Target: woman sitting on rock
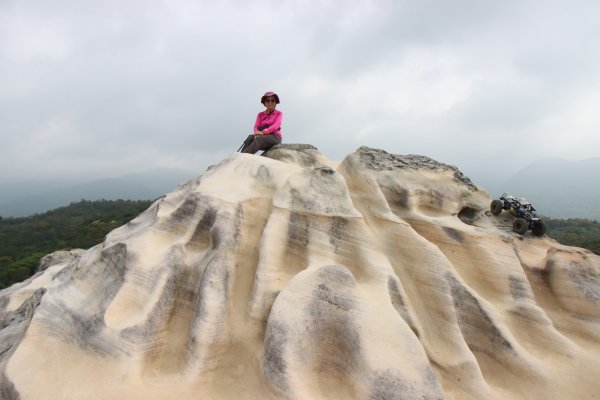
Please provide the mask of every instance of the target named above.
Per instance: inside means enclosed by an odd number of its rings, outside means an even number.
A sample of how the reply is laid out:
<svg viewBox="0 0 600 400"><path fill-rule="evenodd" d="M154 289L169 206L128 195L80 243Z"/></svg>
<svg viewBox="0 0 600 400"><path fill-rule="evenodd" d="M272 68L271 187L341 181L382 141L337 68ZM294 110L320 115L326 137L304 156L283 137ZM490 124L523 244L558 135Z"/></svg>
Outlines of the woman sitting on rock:
<svg viewBox="0 0 600 400"><path fill-rule="evenodd" d="M277 144L281 143L282 139L281 126L283 115L282 111L276 110L276 105L280 103L278 95L273 92L267 92L261 97L261 102L266 108L266 110L258 113L254 126L253 140L241 150L244 153L249 153L253 154L260 150L267 150Z"/></svg>

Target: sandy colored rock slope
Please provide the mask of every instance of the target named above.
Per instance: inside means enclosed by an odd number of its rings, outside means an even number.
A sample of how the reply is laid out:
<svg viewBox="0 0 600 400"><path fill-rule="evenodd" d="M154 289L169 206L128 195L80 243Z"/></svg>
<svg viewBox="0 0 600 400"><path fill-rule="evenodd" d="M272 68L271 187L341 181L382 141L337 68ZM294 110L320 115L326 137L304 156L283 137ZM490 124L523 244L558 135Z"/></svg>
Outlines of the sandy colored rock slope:
<svg viewBox="0 0 600 400"><path fill-rule="evenodd" d="M312 146L290 145L271 150L266 157L236 153L162 198L132 222L110 233L102 244L83 252L64 253L46 261L44 270L31 279L0 292L0 398L5 399L585 399L600 398L600 258L586 250L563 246L550 239L512 233L510 215L491 216L488 209L491 198L454 168L421 156L395 156L380 150L361 148L338 163L329 162Z"/></svg>

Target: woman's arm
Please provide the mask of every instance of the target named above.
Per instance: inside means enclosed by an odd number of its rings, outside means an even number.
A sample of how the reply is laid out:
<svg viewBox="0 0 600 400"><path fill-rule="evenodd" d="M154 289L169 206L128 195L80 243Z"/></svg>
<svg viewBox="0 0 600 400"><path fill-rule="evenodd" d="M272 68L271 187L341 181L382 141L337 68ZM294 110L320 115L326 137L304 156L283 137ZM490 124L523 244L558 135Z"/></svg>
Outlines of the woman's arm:
<svg viewBox="0 0 600 400"><path fill-rule="evenodd" d="M260 132L259 131L258 129L260 125L261 120L261 116L262 112L259 112L256 118L256 120L254 126L254 133L255 135Z"/></svg>

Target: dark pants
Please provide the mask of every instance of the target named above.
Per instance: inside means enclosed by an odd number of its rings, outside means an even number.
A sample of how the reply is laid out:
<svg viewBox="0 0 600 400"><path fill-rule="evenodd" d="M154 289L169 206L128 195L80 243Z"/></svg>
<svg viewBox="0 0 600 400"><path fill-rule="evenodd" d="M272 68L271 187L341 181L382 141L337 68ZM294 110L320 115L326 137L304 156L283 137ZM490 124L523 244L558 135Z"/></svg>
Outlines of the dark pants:
<svg viewBox="0 0 600 400"><path fill-rule="evenodd" d="M242 153L249 153L253 154L260 150L267 150L271 147L282 142L280 137L274 134L270 134L268 135L261 135L255 136L252 142L246 147L242 149Z"/></svg>

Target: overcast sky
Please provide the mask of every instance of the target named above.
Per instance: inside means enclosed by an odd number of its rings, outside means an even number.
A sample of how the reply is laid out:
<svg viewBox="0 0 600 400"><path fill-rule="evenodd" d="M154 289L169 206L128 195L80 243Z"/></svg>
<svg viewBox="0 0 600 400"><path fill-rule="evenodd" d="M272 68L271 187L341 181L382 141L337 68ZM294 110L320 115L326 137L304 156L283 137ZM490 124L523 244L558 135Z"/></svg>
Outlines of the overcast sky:
<svg viewBox="0 0 600 400"><path fill-rule="evenodd" d="M339 160L363 144L400 154L423 154L458 167L477 178L489 170L515 170L538 158L557 157L576 160L600 156L600 4L597 0L531 1L438 0L240 1L130 0L0 0L0 182L36 178L98 178L163 167L186 168L200 172L235 151L252 128L256 113L262 110L259 99L266 90L276 90L282 101L284 142L314 144L331 160Z"/></svg>

